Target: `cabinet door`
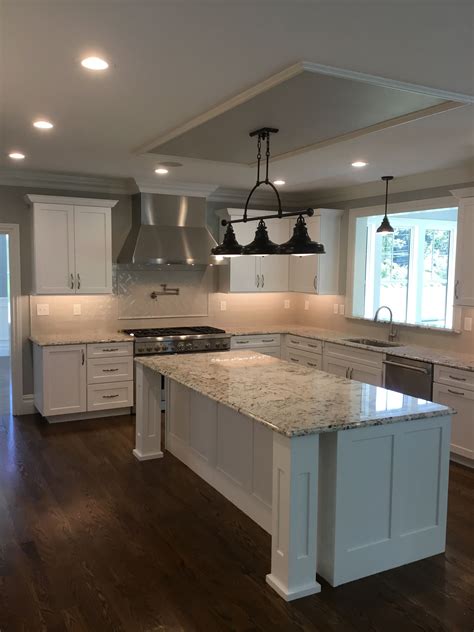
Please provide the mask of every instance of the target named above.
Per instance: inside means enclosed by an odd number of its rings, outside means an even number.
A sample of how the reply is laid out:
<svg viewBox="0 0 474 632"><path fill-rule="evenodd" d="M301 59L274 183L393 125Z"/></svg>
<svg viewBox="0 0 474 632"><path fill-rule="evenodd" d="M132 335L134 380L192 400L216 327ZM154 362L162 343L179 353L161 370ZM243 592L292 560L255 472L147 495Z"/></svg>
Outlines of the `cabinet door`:
<svg viewBox="0 0 474 632"><path fill-rule="evenodd" d="M87 206L74 206L75 230L75 256L76 292L82 294L104 294L112 292L112 264L111 241L111 210L106 208Z"/></svg>
<svg viewBox="0 0 474 632"><path fill-rule="evenodd" d="M257 266L259 271L260 262L257 257L249 256L239 256L241 257L230 258L229 264L230 272L230 281L229 288L230 292L254 292L259 291L260 282L260 278L257 279ZM256 222L242 223L233 225L237 240L241 245L245 245L249 243L254 239L256 226Z"/></svg>
<svg viewBox="0 0 474 632"><path fill-rule="evenodd" d="M289 256L289 287L291 291L309 293L317 293L318 281L318 273L319 259L320 255L302 256ZM320 241L320 223L321 219L318 215L310 218L306 218L306 222L309 234L312 240L316 241ZM290 236L293 232L293 224L290 224Z"/></svg>
<svg viewBox="0 0 474 632"><path fill-rule="evenodd" d="M351 366L347 361L341 358L331 357L333 356L323 355L323 367L326 372L342 377L347 377L348 372Z"/></svg>
<svg viewBox="0 0 474 632"><path fill-rule="evenodd" d="M374 367L370 367L366 365L352 362L351 367L349 373L349 378L363 383L370 384L377 386L382 386L383 378L383 370L379 368Z"/></svg>
<svg viewBox="0 0 474 632"><path fill-rule="evenodd" d="M473 267L472 262L472 246L474 239L474 198L460 199L459 210L457 236L455 286L455 304L465 306L474 306L474 276L472 272Z"/></svg>
<svg viewBox="0 0 474 632"><path fill-rule="evenodd" d="M271 255L258 258L260 262L260 277L259 290L265 292L286 292L289 288L289 256L283 255ZM267 227L270 240L278 244L285 242L289 239L289 220L285 219L273 219L266 222ZM256 229L256 224L254 221L254 226Z"/></svg>
<svg viewBox="0 0 474 632"><path fill-rule="evenodd" d="M468 459L474 459L474 391L465 390L461 388L442 385L435 383L433 387L433 400L437 403L448 406L456 410L457 414L452 416L451 442L451 451Z"/></svg>
<svg viewBox="0 0 474 632"><path fill-rule="evenodd" d="M74 207L70 205L36 203L33 210L34 260L33 268L35 292L39 294L75 294L74 243Z"/></svg>
<svg viewBox="0 0 474 632"><path fill-rule="evenodd" d="M86 347L85 345L60 345L43 348L44 357L43 370L43 377L44 401L43 412L45 416L69 414L83 412L87 410Z"/></svg>

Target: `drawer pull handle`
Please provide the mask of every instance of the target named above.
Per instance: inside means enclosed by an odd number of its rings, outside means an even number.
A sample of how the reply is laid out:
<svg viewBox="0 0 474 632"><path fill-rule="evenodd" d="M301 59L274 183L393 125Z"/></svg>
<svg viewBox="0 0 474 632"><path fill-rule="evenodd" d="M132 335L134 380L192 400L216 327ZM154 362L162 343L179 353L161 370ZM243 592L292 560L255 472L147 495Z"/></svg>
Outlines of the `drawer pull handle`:
<svg viewBox="0 0 474 632"><path fill-rule="evenodd" d="M457 395L464 396L465 394L464 392L456 391L448 388L447 390L451 393Z"/></svg>
<svg viewBox="0 0 474 632"><path fill-rule="evenodd" d="M301 344L301 342L293 339L290 339L290 342L294 344L299 344L297 345Z"/></svg>
<svg viewBox="0 0 474 632"><path fill-rule="evenodd" d="M466 378L450 375L449 374L449 378L454 380L459 381L465 382L466 380Z"/></svg>
<svg viewBox="0 0 474 632"><path fill-rule="evenodd" d="M107 399L112 399L118 397L118 394L114 394L112 395L102 395L102 398Z"/></svg>
<svg viewBox="0 0 474 632"><path fill-rule="evenodd" d="M102 369L103 372L116 372L120 369L116 368L111 368L107 369Z"/></svg>
<svg viewBox="0 0 474 632"><path fill-rule="evenodd" d="M318 365L314 363L308 362L307 364L309 365L307 366L316 367L317 369Z"/></svg>
<svg viewBox="0 0 474 632"><path fill-rule="evenodd" d="M120 350L117 348L103 348L102 351L105 352L115 352Z"/></svg>
<svg viewBox="0 0 474 632"><path fill-rule="evenodd" d="M294 362L299 363L300 360L293 357L290 357L290 360Z"/></svg>
<svg viewBox="0 0 474 632"><path fill-rule="evenodd" d="M312 348L319 348L319 345L315 344L308 343L308 346Z"/></svg>
<svg viewBox="0 0 474 632"><path fill-rule="evenodd" d="M274 342L275 339L271 338L272 339L262 339L262 342Z"/></svg>
<svg viewBox="0 0 474 632"><path fill-rule="evenodd" d="M245 341L236 341L236 344L247 344L251 341L247 340L243 340Z"/></svg>

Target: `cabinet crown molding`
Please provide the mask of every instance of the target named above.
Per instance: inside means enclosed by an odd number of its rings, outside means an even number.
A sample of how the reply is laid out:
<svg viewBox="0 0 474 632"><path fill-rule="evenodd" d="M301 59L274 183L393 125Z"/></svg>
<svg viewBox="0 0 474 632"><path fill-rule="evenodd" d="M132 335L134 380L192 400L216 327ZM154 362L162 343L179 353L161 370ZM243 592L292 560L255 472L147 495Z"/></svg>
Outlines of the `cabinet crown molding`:
<svg viewBox="0 0 474 632"><path fill-rule="evenodd" d="M118 202L118 200L103 199L61 196L40 195L34 194L25 194L24 199L30 204L38 203L53 204L64 204L85 206L113 208Z"/></svg>
<svg viewBox="0 0 474 632"><path fill-rule="evenodd" d="M474 187L468 187L464 188L454 189L450 190L450 192L453 196L459 199L469 198L474 197Z"/></svg>

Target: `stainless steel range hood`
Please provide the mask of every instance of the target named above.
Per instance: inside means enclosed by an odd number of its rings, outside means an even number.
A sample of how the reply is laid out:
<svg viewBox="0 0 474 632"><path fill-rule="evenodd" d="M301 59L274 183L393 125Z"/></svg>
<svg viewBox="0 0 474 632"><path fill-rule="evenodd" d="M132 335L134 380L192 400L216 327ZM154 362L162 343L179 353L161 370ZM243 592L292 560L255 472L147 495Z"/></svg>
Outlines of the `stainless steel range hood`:
<svg viewBox="0 0 474 632"><path fill-rule="evenodd" d="M206 202L204 198L148 193L138 193L132 196L132 227L118 258L118 264L155 265L171 264L204 265L216 263L210 252L216 243L206 226Z"/></svg>

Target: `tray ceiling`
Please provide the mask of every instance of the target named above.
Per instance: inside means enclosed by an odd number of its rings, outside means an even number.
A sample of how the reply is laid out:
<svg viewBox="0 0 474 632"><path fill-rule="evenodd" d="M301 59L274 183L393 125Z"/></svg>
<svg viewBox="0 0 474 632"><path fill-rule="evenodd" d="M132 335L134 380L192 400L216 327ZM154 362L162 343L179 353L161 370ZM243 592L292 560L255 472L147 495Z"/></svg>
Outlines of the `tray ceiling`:
<svg viewBox="0 0 474 632"><path fill-rule="evenodd" d="M390 86L307 70L303 63L289 69L286 78L281 80L282 73L251 89L178 128L145 147L146 152L220 162L250 164L255 161L255 140L249 138L249 131L266 126L279 128L280 132L272 137L272 158L282 157L349 139L374 131L433 114L459 105L454 102L431 95Z"/></svg>

